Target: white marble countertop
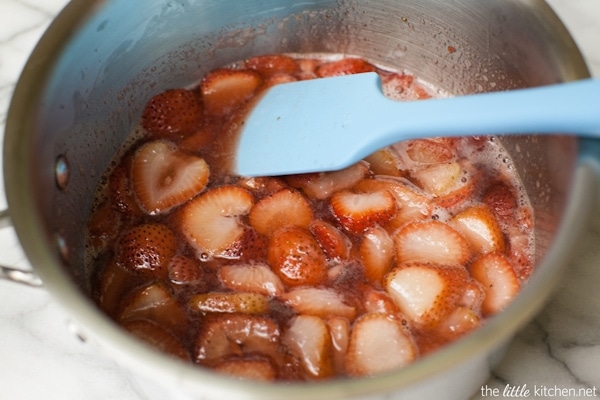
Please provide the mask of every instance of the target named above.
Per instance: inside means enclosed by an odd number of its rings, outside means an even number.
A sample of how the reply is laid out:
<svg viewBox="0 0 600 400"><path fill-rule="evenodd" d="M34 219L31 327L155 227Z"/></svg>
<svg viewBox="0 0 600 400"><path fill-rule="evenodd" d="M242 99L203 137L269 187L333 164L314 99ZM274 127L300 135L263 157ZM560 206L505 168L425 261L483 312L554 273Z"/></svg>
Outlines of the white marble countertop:
<svg viewBox="0 0 600 400"><path fill-rule="evenodd" d="M35 289L0 280L0 398L24 400L52 399L61 400L136 400L144 398L114 363L77 338L70 330L68 314L42 289ZM501 394L506 384L566 388L589 388L588 392L600 397L600 298L597 294L600 281L600 214L593 223L580 253L575 257L562 287L538 317L521 331L510 347L507 355L488 383L488 388L498 388ZM15 83L29 53L55 14L66 4L67 0L0 0L0 133L4 131L7 110ZM600 0L549 0L550 4L563 20L580 47L594 76L600 76ZM0 263L7 265L29 266L10 228L0 231ZM475 394L475 399L490 398L489 392ZM569 398L556 393L548 393L548 398ZM0 208L6 208L3 190L0 196Z"/></svg>

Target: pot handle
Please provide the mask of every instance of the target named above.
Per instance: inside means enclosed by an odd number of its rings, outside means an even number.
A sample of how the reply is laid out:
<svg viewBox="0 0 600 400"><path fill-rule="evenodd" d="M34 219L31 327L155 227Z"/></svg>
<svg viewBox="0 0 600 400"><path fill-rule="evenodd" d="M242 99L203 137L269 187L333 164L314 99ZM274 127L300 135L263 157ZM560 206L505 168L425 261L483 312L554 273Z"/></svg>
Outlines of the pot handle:
<svg viewBox="0 0 600 400"><path fill-rule="evenodd" d="M3 279L22 284L33 287L40 287L44 285L40 277L34 272L29 270L11 267L0 264L0 279ZM8 209L0 210L0 230L12 226L12 224Z"/></svg>

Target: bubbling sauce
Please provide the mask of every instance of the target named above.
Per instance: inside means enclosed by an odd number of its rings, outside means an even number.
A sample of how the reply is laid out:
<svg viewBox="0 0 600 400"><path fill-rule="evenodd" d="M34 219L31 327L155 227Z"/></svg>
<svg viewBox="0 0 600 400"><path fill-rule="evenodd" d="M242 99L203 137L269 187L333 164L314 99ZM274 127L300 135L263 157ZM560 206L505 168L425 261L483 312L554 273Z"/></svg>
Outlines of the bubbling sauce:
<svg viewBox="0 0 600 400"><path fill-rule="evenodd" d="M381 150L352 166L335 172L252 178L231 175L228 169L237 130L255 97L272 85L298 80L372 71L381 75L386 95L401 101L429 98L435 93L409 73L388 70L356 57L301 55L261 55L208 73L193 87L168 90L149 99L136 132L102 179L87 227L87 258L96 272L93 295L99 307L129 332L170 355L222 373L248 379L298 381L367 376L402 367L480 327L491 316L507 307L533 269L533 214L516 172L501 145L492 137L434 138L406 141Z"/></svg>

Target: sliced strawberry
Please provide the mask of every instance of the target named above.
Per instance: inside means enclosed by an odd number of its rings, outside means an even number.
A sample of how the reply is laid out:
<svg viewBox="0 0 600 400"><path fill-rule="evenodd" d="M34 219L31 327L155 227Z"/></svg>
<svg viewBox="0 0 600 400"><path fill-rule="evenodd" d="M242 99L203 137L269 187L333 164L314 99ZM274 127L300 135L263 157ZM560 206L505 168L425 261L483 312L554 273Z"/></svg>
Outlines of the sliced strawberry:
<svg viewBox="0 0 600 400"><path fill-rule="evenodd" d="M235 291L257 293L270 296L276 296L281 294L286 290L280 278L265 264L257 263L255 264L241 264L227 265L220 268L219 273L219 279L228 288Z"/></svg>
<svg viewBox="0 0 600 400"><path fill-rule="evenodd" d="M210 145L221 128L221 124L217 125L204 120L204 123L194 132L179 142L179 146L181 150L193 153L196 153L205 149Z"/></svg>
<svg viewBox="0 0 600 400"><path fill-rule="evenodd" d="M435 220L428 220L430 221L408 223L396 232L394 238L396 249L396 260L398 263L411 261L430 262L442 265L464 265L471 257L471 249L467 240L448 224Z"/></svg>
<svg viewBox="0 0 600 400"><path fill-rule="evenodd" d="M355 317L356 313L355 307L350 306L343 302L337 292L332 289L325 288L306 287L294 289L280 296L283 301L295 309L298 313L318 316L324 318L335 316L347 318L351 320Z"/></svg>
<svg viewBox="0 0 600 400"><path fill-rule="evenodd" d="M341 317L330 317L326 322L328 326L331 338L331 341L333 349L333 365L337 375L342 375L345 371L345 356L347 351L350 333L350 327L348 319Z"/></svg>
<svg viewBox="0 0 600 400"><path fill-rule="evenodd" d="M322 282L326 276L326 257L319 245L311 234L305 229L297 227L286 227L275 232L270 240L268 250L268 262L270 266L285 284L292 286L307 285L316 285Z"/></svg>
<svg viewBox="0 0 600 400"><path fill-rule="evenodd" d="M470 266L469 270L472 276L483 285L485 293L485 297L482 304L482 313L486 316L492 315L503 310L515 298L519 291L520 285L518 278L513 267L507 258L501 253L494 252L485 254L480 257Z"/></svg>
<svg viewBox="0 0 600 400"><path fill-rule="evenodd" d="M321 318L310 315L300 315L295 317L289 322L289 326L284 332L282 336L282 342L297 359L299 359L304 371L309 379L319 379L328 378L332 376L334 372L333 362L333 352L330 333L327 325Z"/></svg>
<svg viewBox="0 0 600 400"><path fill-rule="evenodd" d="M208 165L202 158L180 151L174 144L164 141L150 141L139 148L133 158L131 169L131 180L133 188L141 204L146 211L151 214L163 213L182 204L203 191L207 184L210 174Z"/></svg>
<svg viewBox="0 0 600 400"><path fill-rule="evenodd" d="M280 331L278 325L272 320L268 318L254 315L242 314L220 314L205 318L196 339L195 354L194 358L196 362L203 365L212 366L231 356L255 355L267 357L271 360L277 360L279 356Z"/></svg>
<svg viewBox="0 0 600 400"><path fill-rule="evenodd" d="M374 66L363 59L347 57L339 60L323 63L316 68L316 75L319 77L328 77L368 72L373 72L377 69Z"/></svg>
<svg viewBox="0 0 600 400"><path fill-rule="evenodd" d="M125 231L119 239L117 245L117 262L129 271L148 277L153 277L161 279L166 279L168 274L168 264L178 248L177 240L175 235L169 227L159 223L148 223L135 226Z"/></svg>
<svg viewBox="0 0 600 400"><path fill-rule="evenodd" d="M141 320L150 320L173 332L180 334L184 334L188 326L188 319L185 312L163 283L154 282L138 288L129 295L124 307L119 317L119 321L123 323L130 321Z"/></svg>
<svg viewBox="0 0 600 400"><path fill-rule="evenodd" d="M88 251L95 256L107 249L116 239L122 226L122 214L115 209L110 202L104 201L93 209L87 224L87 242L89 246Z"/></svg>
<svg viewBox="0 0 600 400"><path fill-rule="evenodd" d="M234 247L244 234L245 228L239 217L248 214L254 203L254 196L244 188L227 185L211 189L189 202L182 210L181 227L182 231L189 242L197 251L202 258L211 257L222 257L227 255L227 251Z"/></svg>
<svg viewBox="0 0 600 400"><path fill-rule="evenodd" d="M395 316L399 315L400 310L394 301L387 292L379 290L369 289L364 296L363 304L364 308L367 313L378 313L385 314L389 316Z"/></svg>
<svg viewBox="0 0 600 400"><path fill-rule="evenodd" d="M401 311L410 321L422 328L431 328L447 317L458 305L461 301L466 283L469 282L469 275L463 267L442 267L431 264L421 263L409 263L401 265L391 271L386 278L385 286L387 291Z"/></svg>
<svg viewBox="0 0 600 400"><path fill-rule="evenodd" d="M381 73L382 87L384 94L388 97L397 100L405 100L403 99L415 100L410 96L412 93L411 87L413 86L415 80L413 75L400 73Z"/></svg>
<svg viewBox="0 0 600 400"><path fill-rule="evenodd" d="M379 150L364 159L369 163L370 169L373 173L377 175L392 176L401 176L399 161L397 158L389 148L386 148Z"/></svg>
<svg viewBox="0 0 600 400"><path fill-rule="evenodd" d="M395 214L397 207L395 199L391 193L386 190L362 193L355 193L345 190L334 193L330 200L332 211L335 217L344 228L348 231L355 234L361 234L367 229L376 225L382 225L389 221Z"/></svg>
<svg viewBox="0 0 600 400"><path fill-rule="evenodd" d="M291 75L282 73L278 73L267 78L264 83L264 87L267 88L277 85L287 83L294 82L298 80L296 77Z"/></svg>
<svg viewBox="0 0 600 400"><path fill-rule="evenodd" d="M479 316L472 309L465 307L458 307L443 321L439 325L436 331L448 340L454 339L474 330L480 326L481 322Z"/></svg>
<svg viewBox="0 0 600 400"><path fill-rule="evenodd" d="M461 160L456 162L433 164L417 169L412 175L418 185L425 191L435 196L434 203L443 208L448 208L460 203L471 200L475 190L478 177L477 173L469 162L465 160Z"/></svg>
<svg viewBox="0 0 600 400"><path fill-rule="evenodd" d="M168 266L168 277L171 282L178 285L196 285L202 283L205 278L205 275L199 263L196 259L182 255L177 255L170 259Z"/></svg>
<svg viewBox="0 0 600 400"><path fill-rule="evenodd" d="M110 174L108 178L108 198L111 204L115 209L128 216L134 217L143 215L145 212L140 206L135 193L131 185L131 157L126 157Z"/></svg>
<svg viewBox="0 0 600 400"><path fill-rule="evenodd" d="M387 190L394 195L397 205L397 211L394 217L390 220L386 226L391 232L408 222L418 219L423 219L431 215L432 211L432 198L423 192L417 187L405 178L383 177L380 176L374 179L368 178L359 182L353 189L359 192L369 192L381 190Z"/></svg>
<svg viewBox="0 0 600 400"><path fill-rule="evenodd" d="M329 197L334 193L338 191L350 188L365 177L369 172L369 168L367 162L360 162L347 168L337 171L322 173L316 173L292 175L286 177L286 181L292 186L296 188L302 189L307 196L312 199L325 199Z"/></svg>
<svg viewBox="0 0 600 400"><path fill-rule="evenodd" d="M274 55L264 55L252 57L245 61L245 66L260 73L262 75L266 77L282 73L290 75L294 75L299 69L295 59L285 55L278 54Z"/></svg>
<svg viewBox="0 0 600 400"><path fill-rule="evenodd" d="M370 281L379 283L383 277L389 270L392 267L395 249L394 241L387 232L387 231L379 226L375 226L367 229L363 236L359 249L360 256L364 269L365 275Z"/></svg>
<svg viewBox="0 0 600 400"><path fill-rule="evenodd" d="M264 358L254 358L233 358L222 361L213 367L216 372L232 376L239 379L250 380L266 381L270 382L275 380L277 376L277 372L275 368L269 360Z"/></svg>
<svg viewBox="0 0 600 400"><path fill-rule="evenodd" d="M477 254L481 254L493 251L503 252L505 248L504 236L500 226L491 210L486 205L474 205L460 212L453 217L450 222L454 228L468 240L472 248Z"/></svg>
<svg viewBox="0 0 600 400"><path fill-rule="evenodd" d="M417 349L412 338L402 325L400 321L389 317L384 314L363 314L353 325L350 337L348 351L346 356L345 369L348 375L355 377L370 376L403 367L416 359L417 355Z"/></svg>
<svg viewBox="0 0 600 400"><path fill-rule="evenodd" d="M420 164L426 164L449 163L455 161L456 155L451 141L447 139L442 139L434 138L432 139L421 139L408 141L404 144L407 154L410 158L412 160Z"/></svg>
<svg viewBox="0 0 600 400"><path fill-rule="evenodd" d="M131 288L131 285L135 282L136 278L131 272L126 270L111 259L104 267L99 276L98 291L98 303L101 309L111 316L115 318L124 297Z"/></svg>
<svg viewBox="0 0 600 400"><path fill-rule="evenodd" d="M273 194L265 197L254 205L249 214L249 220L250 224L258 233L269 236L282 227L290 226L307 227L313 218L312 208L304 196L297 191L292 189L283 189Z"/></svg>
<svg viewBox="0 0 600 400"><path fill-rule="evenodd" d="M263 314L269 311L269 300L267 296L259 293L233 292L208 292L194 295L190 301L190 308L203 312L232 313L257 314Z"/></svg>
<svg viewBox="0 0 600 400"><path fill-rule="evenodd" d="M516 197L511 186L506 183L499 181L493 183L485 189L482 198L482 202L490 207L490 208L498 220L502 222L512 219L518 206Z"/></svg>
<svg viewBox="0 0 600 400"><path fill-rule="evenodd" d="M352 244L349 238L333 225L322 220L314 220L309 224L309 229L330 261L331 260L340 261L346 259L350 256L350 252Z"/></svg>
<svg viewBox="0 0 600 400"><path fill-rule="evenodd" d="M131 321L123 322L123 327L135 336L156 348L168 354L186 361L190 361L191 357L182 342L178 339L170 332L163 327L151 321L145 320L135 320Z"/></svg>
<svg viewBox="0 0 600 400"><path fill-rule="evenodd" d="M281 179L276 177L257 177L247 178L241 177L237 183L237 185L246 189L252 192L256 197L261 198L275 193L289 186Z"/></svg>
<svg viewBox="0 0 600 400"><path fill-rule="evenodd" d="M158 94L151 98L143 111L141 120L143 128L149 132L159 137L177 138L181 138L194 132L200 126L203 116L203 111L202 104L197 94L193 91L182 89L171 89Z"/></svg>
<svg viewBox="0 0 600 400"><path fill-rule="evenodd" d="M206 111L219 116L229 113L236 107L244 103L253 96L258 88L261 84L261 78L257 72L249 70L216 69L205 76L200 85L200 89Z"/></svg>

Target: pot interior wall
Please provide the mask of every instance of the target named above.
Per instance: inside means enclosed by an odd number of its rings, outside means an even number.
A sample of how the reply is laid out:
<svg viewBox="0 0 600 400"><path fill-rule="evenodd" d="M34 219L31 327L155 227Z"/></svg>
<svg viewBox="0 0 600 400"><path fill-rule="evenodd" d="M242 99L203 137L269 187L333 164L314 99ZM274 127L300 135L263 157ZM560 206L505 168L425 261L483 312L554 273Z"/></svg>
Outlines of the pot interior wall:
<svg viewBox="0 0 600 400"><path fill-rule="evenodd" d="M138 119L144 104L152 95L168 88L187 86L213 68L257 54L287 52L330 52L360 55L385 66L406 70L450 93L461 94L559 82L578 75L557 54L566 50L557 46L551 24L553 15L531 13L532 2L522 1L351 1L282 2L277 0L246 2L203 1L169 2L151 0L141 9L132 2L106 2L81 28L80 34L67 45L49 77L36 119L36 131L31 139L32 181L49 236L61 235L68 247L65 265L83 288L89 290L83 257L84 239L82 234L95 188L102 174ZM514 158L535 208L537 219L537 255L542 257L559 223L577 152L575 140L558 137L515 137L505 140L506 147ZM59 190L50 172L61 155L66 158L70 171L68 184Z"/></svg>

